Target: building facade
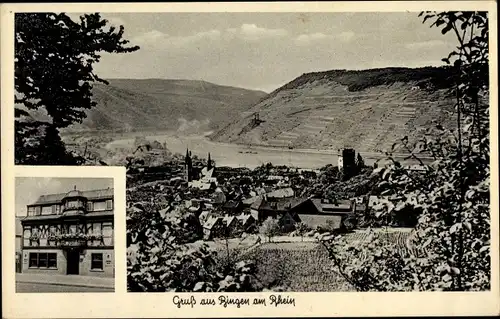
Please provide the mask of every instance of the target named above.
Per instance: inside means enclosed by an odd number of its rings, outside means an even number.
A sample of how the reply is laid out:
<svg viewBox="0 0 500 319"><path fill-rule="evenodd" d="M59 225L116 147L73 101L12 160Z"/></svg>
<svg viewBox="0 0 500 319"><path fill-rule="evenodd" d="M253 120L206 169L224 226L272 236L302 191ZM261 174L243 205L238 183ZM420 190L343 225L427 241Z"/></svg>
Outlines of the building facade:
<svg viewBox="0 0 500 319"><path fill-rule="evenodd" d="M80 191L75 188L67 193L42 195L35 203L27 206L27 216L21 220L23 231L22 254L22 272L29 273L36 273L114 277L114 197L112 188L88 191Z"/></svg>

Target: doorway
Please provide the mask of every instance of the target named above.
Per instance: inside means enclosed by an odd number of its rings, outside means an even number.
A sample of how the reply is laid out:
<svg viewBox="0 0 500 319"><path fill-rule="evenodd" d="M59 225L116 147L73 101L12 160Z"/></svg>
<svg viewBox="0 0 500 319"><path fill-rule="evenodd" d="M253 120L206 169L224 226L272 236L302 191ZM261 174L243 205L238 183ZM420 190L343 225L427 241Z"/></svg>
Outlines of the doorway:
<svg viewBox="0 0 500 319"><path fill-rule="evenodd" d="M78 275L79 273L79 251L77 250L71 249L67 251L67 274L70 275Z"/></svg>

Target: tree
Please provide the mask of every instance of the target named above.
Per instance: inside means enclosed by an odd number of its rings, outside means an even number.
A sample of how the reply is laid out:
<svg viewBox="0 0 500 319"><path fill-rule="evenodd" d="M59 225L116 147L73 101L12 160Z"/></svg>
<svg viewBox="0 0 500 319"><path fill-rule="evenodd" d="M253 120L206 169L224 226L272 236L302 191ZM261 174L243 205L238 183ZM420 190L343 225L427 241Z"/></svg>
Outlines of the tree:
<svg viewBox="0 0 500 319"><path fill-rule="evenodd" d="M191 214L180 211L171 211L165 217L160 213L154 199L151 203L144 202L135 204L127 210L127 234L129 245L128 249L130 253L127 263L127 283L129 291L138 292L219 292L254 291L258 287L254 281L256 270L255 266L251 261L244 259L234 262L220 262L221 256L205 244L200 245L194 242L201 237L201 230Z"/></svg>
<svg viewBox="0 0 500 319"><path fill-rule="evenodd" d="M280 233L280 226L278 221L276 218L268 217L262 224L259 229L259 232L263 235L267 237L268 237L268 240L270 243L272 238Z"/></svg>
<svg viewBox="0 0 500 319"><path fill-rule="evenodd" d="M305 234L309 231L310 231L310 229L306 223L300 222L295 225L295 230L297 234L301 237L301 241L303 241L303 238Z"/></svg>
<svg viewBox="0 0 500 319"><path fill-rule="evenodd" d="M67 127L74 123L80 123L86 116L84 111L95 106L96 102L92 100L92 83L97 82L108 84L108 82L98 77L93 71L93 64L100 61L100 52L113 53L126 53L138 50L139 46L126 46L129 42L123 38L124 27L120 26L118 31L114 26L107 28L108 21L101 18L99 13L81 15L79 23L74 21L64 13L17 13L15 17L15 70L16 164L77 164L65 150L58 137L59 129ZM44 114L46 121L33 121L34 113ZM39 124L47 127L46 133L35 129ZM48 138L43 137L49 133L55 138L54 142ZM33 152L47 152L52 154L33 154Z"/></svg>
<svg viewBox="0 0 500 319"><path fill-rule="evenodd" d="M352 247L341 238L329 237L326 246L330 251L330 256L345 279L362 291L374 290L378 291L441 290L462 291L489 290L491 269L490 252L490 222L489 113L488 92L489 88L488 17L486 12L422 12L423 22L432 21L431 27L440 27L443 34L452 32L457 36L458 48L442 61L453 65L455 85L452 92L456 98L456 127L448 129L439 124L429 129L428 135L411 145L406 137L393 150L400 148L410 153L410 157L420 162L423 168L420 172L409 171L389 154L392 165L377 168L385 185L383 195L388 196L388 203L376 213L381 217L410 208L421 210L408 249L400 249L397 243L385 244L373 233L369 245L361 247ZM418 155L423 153L434 157L432 164L423 164Z"/></svg>

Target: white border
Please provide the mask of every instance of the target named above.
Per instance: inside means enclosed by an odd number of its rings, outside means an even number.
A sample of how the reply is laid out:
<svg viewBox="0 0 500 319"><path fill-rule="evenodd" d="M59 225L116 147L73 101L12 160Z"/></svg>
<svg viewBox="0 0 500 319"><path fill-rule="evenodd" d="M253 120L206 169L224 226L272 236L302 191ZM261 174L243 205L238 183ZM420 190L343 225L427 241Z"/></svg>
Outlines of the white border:
<svg viewBox="0 0 500 319"><path fill-rule="evenodd" d="M108 4L97 3L89 4L1 4L1 24L2 120L2 201L3 294L2 299L5 318L51 318L60 317L71 318L110 317L224 317L233 316L244 317L339 316L469 315L494 315L500 312L498 241L498 181L498 141L498 124L496 120L498 115L496 24L497 20L495 1L467 1L429 2L425 1L401 2L339 2L237 3L146 3ZM58 295L54 297L47 294L14 294L13 281L8 279L14 274L14 215L12 211L14 206L13 125L13 12L53 11L80 12L98 11L105 12L327 12L397 12L408 11L417 12L424 10L481 10L490 12L490 24L491 128L492 143L491 150L491 180L492 274L492 292L458 293L284 293L295 298L297 306L265 307L203 307L198 305L193 308L185 307L178 309L172 303L173 294L152 293L148 294L126 293L125 284L125 203L120 203L119 198L124 198L124 168L97 167L78 167L64 168L59 171L75 176L101 177L106 171L116 173L115 186L117 208L115 212L116 232L115 256L124 256L116 259L116 292L101 294L94 293ZM54 176L54 167L15 167L16 175L20 174L32 176ZM242 297L270 296L270 293L236 294ZM205 294L206 298L220 294Z"/></svg>

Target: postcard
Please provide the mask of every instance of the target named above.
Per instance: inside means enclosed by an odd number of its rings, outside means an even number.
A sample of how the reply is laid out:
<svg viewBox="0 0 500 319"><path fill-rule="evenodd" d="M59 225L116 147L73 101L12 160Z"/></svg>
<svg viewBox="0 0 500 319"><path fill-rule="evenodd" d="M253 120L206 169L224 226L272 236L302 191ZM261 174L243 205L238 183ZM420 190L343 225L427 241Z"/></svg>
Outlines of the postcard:
<svg viewBox="0 0 500 319"><path fill-rule="evenodd" d="M345 2L1 4L2 198L2 300L5 318L149 318L458 315L494 315L500 313L498 174L497 10L494 1L434 1L362 2Z"/></svg>

